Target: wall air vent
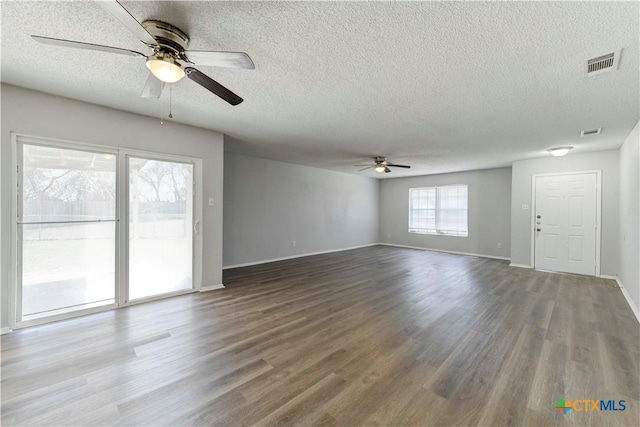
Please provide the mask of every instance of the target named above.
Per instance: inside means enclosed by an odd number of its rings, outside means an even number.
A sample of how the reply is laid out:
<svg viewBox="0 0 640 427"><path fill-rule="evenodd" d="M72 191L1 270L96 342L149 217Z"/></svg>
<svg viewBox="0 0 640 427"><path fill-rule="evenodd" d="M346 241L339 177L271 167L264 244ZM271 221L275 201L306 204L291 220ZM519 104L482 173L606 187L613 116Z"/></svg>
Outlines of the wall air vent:
<svg viewBox="0 0 640 427"><path fill-rule="evenodd" d="M621 50L619 48L618 50L598 57L587 60L587 75L592 76L616 70L618 67Z"/></svg>
<svg viewBox="0 0 640 427"><path fill-rule="evenodd" d="M601 133L602 128L596 128L598 129L582 130L581 133L581 137L583 137L593 135L597 135Z"/></svg>

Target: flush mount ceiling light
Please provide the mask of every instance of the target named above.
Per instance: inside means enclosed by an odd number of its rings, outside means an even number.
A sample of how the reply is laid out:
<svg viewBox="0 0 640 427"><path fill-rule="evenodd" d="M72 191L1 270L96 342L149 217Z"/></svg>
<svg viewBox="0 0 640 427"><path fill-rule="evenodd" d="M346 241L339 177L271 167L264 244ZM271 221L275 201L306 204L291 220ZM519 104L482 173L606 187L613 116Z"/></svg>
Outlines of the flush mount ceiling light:
<svg viewBox="0 0 640 427"><path fill-rule="evenodd" d="M161 81L167 83L175 83L182 79L185 75L184 71L176 60L170 56L161 53L157 55L149 57L146 62L146 65L153 75Z"/></svg>
<svg viewBox="0 0 640 427"><path fill-rule="evenodd" d="M559 147L553 148L548 150L551 154L552 155L557 157L566 155L573 147L569 146L565 146L563 147Z"/></svg>

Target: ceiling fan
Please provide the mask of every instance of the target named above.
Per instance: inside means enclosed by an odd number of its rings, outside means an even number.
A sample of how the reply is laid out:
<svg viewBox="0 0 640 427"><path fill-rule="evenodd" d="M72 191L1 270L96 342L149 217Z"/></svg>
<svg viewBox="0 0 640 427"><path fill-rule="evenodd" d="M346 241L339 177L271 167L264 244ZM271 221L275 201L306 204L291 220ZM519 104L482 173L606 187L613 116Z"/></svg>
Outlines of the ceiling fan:
<svg viewBox="0 0 640 427"><path fill-rule="evenodd" d="M357 171L359 172L367 169L374 168L376 172L382 173L383 172L388 173L392 171L388 167L411 168L407 165L401 165L392 163L387 161L386 157L380 156L373 157L374 165L353 165L356 167L367 166Z"/></svg>
<svg viewBox="0 0 640 427"><path fill-rule="evenodd" d="M59 46L113 53L146 58L146 65L150 72L141 95L144 98L159 98L165 83L174 83L180 80L185 76L221 98L232 105L237 105L243 102L242 98L190 65L211 66L246 69L255 69L254 64L249 56L243 52L209 51L200 51L188 50L189 38L182 30L168 23L155 20L148 20L140 23L122 6L115 0L95 2L108 11L135 35L151 51L149 55L126 49L81 42L31 35L33 39L41 43Z"/></svg>

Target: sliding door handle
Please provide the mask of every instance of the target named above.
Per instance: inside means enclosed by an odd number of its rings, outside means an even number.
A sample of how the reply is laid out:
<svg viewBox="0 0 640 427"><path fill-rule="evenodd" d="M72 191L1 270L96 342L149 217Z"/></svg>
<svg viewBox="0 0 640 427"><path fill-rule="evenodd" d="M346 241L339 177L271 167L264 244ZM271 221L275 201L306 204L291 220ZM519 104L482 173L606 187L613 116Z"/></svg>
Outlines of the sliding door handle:
<svg viewBox="0 0 640 427"><path fill-rule="evenodd" d="M195 234L199 234L199 222L200 224L199 220L196 220L194 224L193 229Z"/></svg>

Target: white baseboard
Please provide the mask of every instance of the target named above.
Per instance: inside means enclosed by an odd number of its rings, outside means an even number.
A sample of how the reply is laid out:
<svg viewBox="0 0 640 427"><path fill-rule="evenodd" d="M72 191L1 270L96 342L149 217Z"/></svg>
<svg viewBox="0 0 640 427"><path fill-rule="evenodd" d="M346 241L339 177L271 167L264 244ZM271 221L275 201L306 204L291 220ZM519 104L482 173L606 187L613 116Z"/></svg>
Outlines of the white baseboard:
<svg viewBox="0 0 640 427"><path fill-rule="evenodd" d="M436 252L453 254L486 258L502 260L510 261L510 258L481 254L462 252L445 250L439 249L420 247L411 246L395 244L387 243L378 243L380 245L405 248Z"/></svg>
<svg viewBox="0 0 640 427"><path fill-rule="evenodd" d="M228 266L223 266L223 270L256 265L286 260L304 257L323 254L338 252L356 249L378 245L380 243L373 243L364 245L345 248L322 251L302 254L298 254L290 256L283 257L264 260L253 262L239 264Z"/></svg>
<svg viewBox="0 0 640 427"><path fill-rule="evenodd" d="M622 293L631 309L639 323L640 323L640 311L633 301L630 296L627 292L626 289L621 281L618 277L615 277L615 279L622 292Z"/></svg>
<svg viewBox="0 0 640 427"><path fill-rule="evenodd" d="M201 292L205 292L214 290L219 289L223 289L225 288L224 284L217 284L219 285L215 285L204 287L203 287L198 291Z"/></svg>
<svg viewBox="0 0 640 427"><path fill-rule="evenodd" d="M616 280L617 282L617 276L613 275L608 275L600 274L600 276L598 277L605 279Z"/></svg>
<svg viewBox="0 0 640 427"><path fill-rule="evenodd" d="M0 329L0 335L2 335L12 332L12 329L8 327L5 327Z"/></svg>
<svg viewBox="0 0 640 427"><path fill-rule="evenodd" d="M508 266L512 267L523 268L530 269L534 268L530 265L520 264L513 263L509 263L511 264Z"/></svg>

